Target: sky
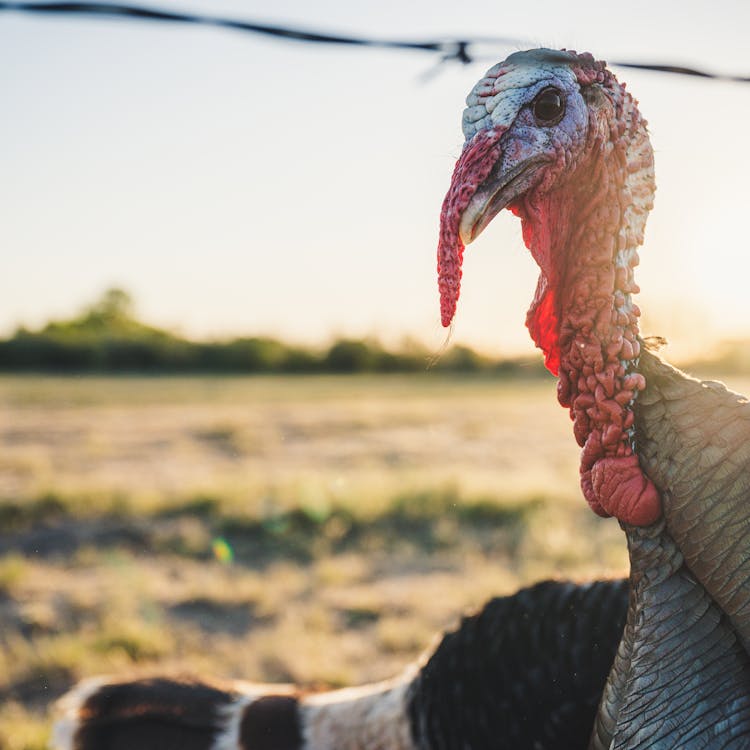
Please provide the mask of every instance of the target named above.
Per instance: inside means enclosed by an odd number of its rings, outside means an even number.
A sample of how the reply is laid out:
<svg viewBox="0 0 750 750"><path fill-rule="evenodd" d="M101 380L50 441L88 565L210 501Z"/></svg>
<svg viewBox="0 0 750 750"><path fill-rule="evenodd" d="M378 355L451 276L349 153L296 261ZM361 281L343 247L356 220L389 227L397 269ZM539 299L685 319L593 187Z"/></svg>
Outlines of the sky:
<svg viewBox="0 0 750 750"><path fill-rule="evenodd" d="M750 4L738 0L630 2L487 1L301 0L160 0L156 5L327 30L414 39L467 35L515 37L531 44L481 50L492 56L468 66L450 65L424 81L435 60L425 53L318 47L205 28L82 19L64 20L0 13L0 258L0 334L72 314L113 284L131 291L141 318L197 337L268 333L301 343L322 343L337 335L376 336L390 344L409 335L437 350L447 335L440 325L435 266L438 214L462 140L460 120L466 94L491 63L526 45L590 50L597 58L679 63L750 75L746 36L750 23ZM750 335L750 241L748 237L750 86L615 69L647 116L656 155L657 196L638 273L645 332L667 335L675 354L692 355L721 338ZM521 242L519 222L506 212L467 250L461 300L452 338L500 356L532 350L523 323L538 271Z"/></svg>

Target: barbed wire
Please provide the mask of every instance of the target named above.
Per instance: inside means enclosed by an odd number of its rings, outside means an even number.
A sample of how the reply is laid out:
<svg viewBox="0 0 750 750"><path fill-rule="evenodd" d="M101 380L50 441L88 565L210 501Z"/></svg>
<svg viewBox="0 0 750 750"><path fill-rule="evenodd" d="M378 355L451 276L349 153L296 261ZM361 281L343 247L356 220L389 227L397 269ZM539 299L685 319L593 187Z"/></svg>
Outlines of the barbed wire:
<svg viewBox="0 0 750 750"><path fill-rule="evenodd" d="M88 2L8 2L0 0L0 11L54 15L69 15L133 19L145 21L204 25L300 42L334 45L363 46L387 49L399 49L432 53L440 56L438 63L455 62L467 64L489 57L476 55L472 50L479 45L492 45L518 48L532 46L528 40L505 37L483 37L451 38L423 41L373 38L345 35L215 16L173 11L141 6ZM750 76L718 73L681 65L626 61L610 61L611 65L627 68L734 82L750 83Z"/></svg>
<svg viewBox="0 0 750 750"><path fill-rule="evenodd" d="M740 83L750 83L750 76L716 73L685 66L653 63L619 62L611 62L611 65L616 66L633 69L675 74Z"/></svg>

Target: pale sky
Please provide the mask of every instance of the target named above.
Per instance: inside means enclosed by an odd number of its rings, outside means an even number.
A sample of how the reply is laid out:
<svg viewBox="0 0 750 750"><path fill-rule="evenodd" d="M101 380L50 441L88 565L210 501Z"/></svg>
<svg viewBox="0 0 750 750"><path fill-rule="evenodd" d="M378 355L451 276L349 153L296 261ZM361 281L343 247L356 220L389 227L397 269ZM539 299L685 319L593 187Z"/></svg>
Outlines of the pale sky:
<svg viewBox="0 0 750 750"><path fill-rule="evenodd" d="M493 60L448 68L426 84L418 79L435 62L426 54L343 48L321 48L208 29L128 22L46 19L0 13L0 249L0 332L71 314L113 284L133 292L142 318L194 335L271 334L302 342L324 342L332 335L375 335L390 342L410 334L437 348L446 336L440 325L435 266L438 214L462 140L460 120L465 95ZM748 238L750 86L614 69L640 101L655 145L658 192L638 275L647 332L667 334L676 354L705 346L709 337L750 335L750 242ZM673 62L750 75L750 5L742 0L689 1L559 2L337 0L256 2L252 0L160 0L156 5L292 23L319 29L418 39L466 34L521 37L537 45L592 51L599 58ZM538 271L521 243L518 221L505 213L467 250L462 297L452 337L500 355L531 349L523 322ZM497 60L514 50L497 48Z"/></svg>

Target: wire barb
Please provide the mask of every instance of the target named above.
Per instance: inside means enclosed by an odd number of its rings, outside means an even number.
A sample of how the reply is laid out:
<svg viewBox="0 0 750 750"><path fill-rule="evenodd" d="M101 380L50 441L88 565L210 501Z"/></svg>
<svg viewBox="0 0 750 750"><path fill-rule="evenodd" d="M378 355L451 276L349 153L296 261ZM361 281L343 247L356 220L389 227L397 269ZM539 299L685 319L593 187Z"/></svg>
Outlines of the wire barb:
<svg viewBox="0 0 750 750"><path fill-rule="evenodd" d="M504 48L528 46L523 39L477 37L473 38L420 41L381 39L345 35L242 20L132 5L91 2L11 2L0 0L0 11L54 15L70 15L136 19L146 21L205 25L300 42L410 50L436 53L440 56L437 67L450 62L469 64L481 58L472 53L472 46L489 43ZM750 76L715 73L681 65L624 61L612 62L613 66L734 82L750 83ZM431 77L434 71L430 70L426 77Z"/></svg>

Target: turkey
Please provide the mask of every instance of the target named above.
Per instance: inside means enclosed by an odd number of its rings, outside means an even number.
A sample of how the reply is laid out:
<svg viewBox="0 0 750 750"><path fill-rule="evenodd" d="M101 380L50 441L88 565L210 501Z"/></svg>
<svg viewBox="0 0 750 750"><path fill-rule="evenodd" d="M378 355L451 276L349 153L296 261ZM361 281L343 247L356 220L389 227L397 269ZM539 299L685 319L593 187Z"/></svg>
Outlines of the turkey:
<svg viewBox="0 0 750 750"><path fill-rule="evenodd" d="M463 251L504 207L521 218L524 241L541 270L526 323L558 383L558 400L570 410L575 438L582 449L580 471L583 494L596 514L616 517L625 530L631 559L631 594L626 629L601 702L591 743L592 748L750 747L750 516L746 506L750 481L750 403L718 383L694 380L663 362L639 336L634 273L654 192L653 155L645 122L633 98L604 65L588 54L540 49L513 54L489 70L469 94L463 117L464 145L442 208L438 255L438 277L443 325L451 324L459 294Z"/></svg>
<svg viewBox="0 0 750 750"><path fill-rule="evenodd" d="M283 686L154 678L125 681L90 680L60 700L64 715L54 729L53 746L59 750L177 750L467 750L533 750L586 748L598 703L624 627L628 596L627 581L617 580L580 585L552 580L488 602L479 613L464 618L456 630L445 635L427 660L390 682L311 695Z"/></svg>

